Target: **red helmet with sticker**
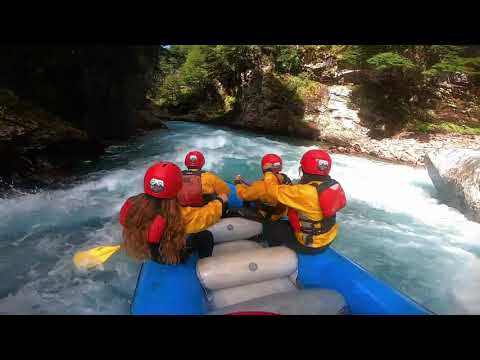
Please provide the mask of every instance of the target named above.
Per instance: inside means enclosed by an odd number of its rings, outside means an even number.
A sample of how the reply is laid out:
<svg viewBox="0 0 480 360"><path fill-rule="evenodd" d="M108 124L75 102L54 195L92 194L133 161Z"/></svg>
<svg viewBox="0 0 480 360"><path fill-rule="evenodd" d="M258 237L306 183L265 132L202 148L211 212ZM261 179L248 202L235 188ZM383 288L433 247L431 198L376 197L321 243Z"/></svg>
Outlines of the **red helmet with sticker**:
<svg viewBox="0 0 480 360"><path fill-rule="evenodd" d="M301 162L301 167L303 172L307 174L323 175L324 176L329 174L332 165L332 161L330 155L326 152L322 150L308 150L302 157Z"/></svg>
<svg viewBox="0 0 480 360"><path fill-rule="evenodd" d="M192 169L200 169L204 166L205 162L205 158L203 154L201 152L197 151L191 151L186 155L185 160L185 164L187 168Z"/></svg>
<svg viewBox="0 0 480 360"><path fill-rule="evenodd" d="M147 194L157 198L166 199L170 199L175 198L177 194L182 188L182 173L179 167L175 164L171 162L159 162L150 167L146 172L144 178L144 192Z"/></svg>
<svg viewBox="0 0 480 360"><path fill-rule="evenodd" d="M268 163L272 164L272 168L269 169L276 174L282 170L282 161L281 157L275 154L267 154L265 155L264 155L261 162L262 170L266 170L264 166Z"/></svg>

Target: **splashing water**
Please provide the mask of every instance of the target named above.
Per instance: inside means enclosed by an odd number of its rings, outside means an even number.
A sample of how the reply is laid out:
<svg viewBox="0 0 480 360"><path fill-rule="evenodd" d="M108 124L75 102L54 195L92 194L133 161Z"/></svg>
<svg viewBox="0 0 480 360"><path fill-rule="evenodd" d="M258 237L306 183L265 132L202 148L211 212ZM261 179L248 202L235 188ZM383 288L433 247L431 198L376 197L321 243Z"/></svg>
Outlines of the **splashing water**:
<svg viewBox="0 0 480 360"><path fill-rule="evenodd" d="M142 191L143 174L150 164L161 159L173 161L182 166L185 153L191 149L201 150L206 156L206 167L228 180L241 173L249 181L261 176L259 163L262 155L268 152L277 152L284 158L284 171L293 179L298 178L298 163L303 152L315 146L310 142L278 137L266 137L246 132L188 123L169 122L170 130L159 130L120 146L111 146L104 157L95 163L86 163L78 169L79 179L75 185L53 191L42 191L16 198L0 199L0 251L0 313L37 314L127 314L140 266L121 253L115 254L102 270L81 275L73 270L72 257L75 251L120 242L121 232L117 219L119 209L126 198ZM426 170L343 155L333 155L332 176L341 182L348 196L348 206L337 216L342 228L334 247L375 275L437 313L480 313L480 224L469 221L458 211L440 203Z"/></svg>

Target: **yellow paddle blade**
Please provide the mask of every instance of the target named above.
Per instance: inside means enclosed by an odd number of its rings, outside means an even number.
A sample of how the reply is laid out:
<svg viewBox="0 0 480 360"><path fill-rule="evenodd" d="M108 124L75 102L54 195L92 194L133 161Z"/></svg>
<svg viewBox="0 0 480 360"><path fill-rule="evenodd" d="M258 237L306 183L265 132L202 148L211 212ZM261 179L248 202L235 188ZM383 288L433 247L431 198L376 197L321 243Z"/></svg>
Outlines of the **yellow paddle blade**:
<svg viewBox="0 0 480 360"><path fill-rule="evenodd" d="M89 270L97 267L103 265L112 255L118 251L122 247L119 245L114 245L112 246L101 246L85 251L81 251L74 254L73 261L77 269L82 270Z"/></svg>

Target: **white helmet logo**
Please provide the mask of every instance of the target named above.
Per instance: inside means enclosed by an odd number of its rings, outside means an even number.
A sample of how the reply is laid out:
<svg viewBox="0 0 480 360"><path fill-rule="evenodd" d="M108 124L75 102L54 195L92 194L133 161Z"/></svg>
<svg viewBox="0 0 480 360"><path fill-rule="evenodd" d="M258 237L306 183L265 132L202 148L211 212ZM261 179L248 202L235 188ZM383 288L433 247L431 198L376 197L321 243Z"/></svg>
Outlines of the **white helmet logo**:
<svg viewBox="0 0 480 360"><path fill-rule="evenodd" d="M150 187L153 193L158 193L164 190L164 184L163 180L154 178L153 177L150 181Z"/></svg>
<svg viewBox="0 0 480 360"><path fill-rule="evenodd" d="M281 167L281 163L279 162L275 162L274 164L273 162L273 167L276 168L280 169Z"/></svg>
<svg viewBox="0 0 480 360"><path fill-rule="evenodd" d="M190 155L190 157L189 157L191 161L195 163L196 161L197 163L197 156L195 155Z"/></svg>
<svg viewBox="0 0 480 360"><path fill-rule="evenodd" d="M319 169L323 171L328 169L329 165L328 161L321 159L317 159L317 165Z"/></svg>

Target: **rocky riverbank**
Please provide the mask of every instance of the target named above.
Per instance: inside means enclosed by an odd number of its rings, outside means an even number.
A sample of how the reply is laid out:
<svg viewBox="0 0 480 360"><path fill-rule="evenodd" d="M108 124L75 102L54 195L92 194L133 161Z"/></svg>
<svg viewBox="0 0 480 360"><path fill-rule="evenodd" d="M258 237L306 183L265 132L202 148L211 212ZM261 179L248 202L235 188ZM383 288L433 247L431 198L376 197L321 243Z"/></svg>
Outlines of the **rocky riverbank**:
<svg viewBox="0 0 480 360"><path fill-rule="evenodd" d="M91 138L86 131L78 128L61 118L30 102L18 98L12 91L5 89L0 89L0 164L0 193L8 195L19 189L34 189L59 185L71 175L73 169L80 161L98 158L111 142L101 141ZM155 112L147 102L142 109L136 111L136 125L137 133L158 128L166 128L165 124L155 115Z"/></svg>
<svg viewBox="0 0 480 360"><path fill-rule="evenodd" d="M322 128L319 139L333 144L331 151L335 153L343 153L366 154L380 159L408 164L416 166L423 166L425 156L430 152L441 149L455 148L480 149L480 135L442 134L427 134L405 131L394 136L381 139L375 138L375 132L363 125L358 115L358 110L354 110L349 107L350 102L351 90L349 86L330 86L329 91L329 100L323 115L317 125Z"/></svg>
<svg viewBox="0 0 480 360"><path fill-rule="evenodd" d="M382 128L374 129L363 124L359 114L359 109L354 109L351 100L352 86L346 85L319 86L303 99L301 118L295 117L288 113L288 109L275 105L282 100L273 98L274 92L268 90L268 86L256 84L257 91L256 95L249 94L240 116L232 118L209 118L195 114L173 115L161 110L156 109L156 115L165 120L178 120L194 122L203 122L251 130L258 132L285 135L316 140L326 144L330 152L370 157L392 162L424 167L424 158L430 152L441 149L455 148L480 149L480 135L471 135L432 133L424 133L408 131L404 131L392 137L382 137Z"/></svg>
<svg viewBox="0 0 480 360"><path fill-rule="evenodd" d="M103 151L103 146L91 140L85 131L76 128L62 119L26 101L21 101L13 92L1 88L0 93L0 159L2 166L0 171L3 187L13 184L23 187L38 187L51 185L66 175L68 169L78 159L97 155Z"/></svg>
<svg viewBox="0 0 480 360"><path fill-rule="evenodd" d="M384 160L408 164L416 166L423 166L425 154L438 149L457 148L480 149L480 135L438 134L426 134L404 131L392 137L381 138L382 129L373 129L362 124L359 114L359 109L353 109L351 100L352 88L346 85L334 85L328 87L324 101L320 102L316 112L310 111L311 115L306 115L304 120L318 130L317 140L332 144L330 151L334 153L363 154Z"/></svg>
<svg viewBox="0 0 480 360"><path fill-rule="evenodd" d="M455 148L476 149L480 149L480 136L476 135L435 134L418 134L406 132L394 138L379 140L371 139L367 142L360 142L348 147L335 146L330 149L335 153L363 153L384 160L397 162L417 166L425 166L424 158L429 152L444 149Z"/></svg>

